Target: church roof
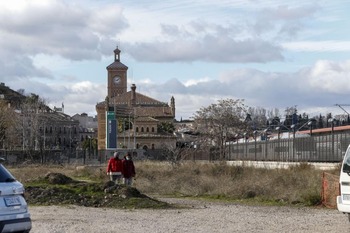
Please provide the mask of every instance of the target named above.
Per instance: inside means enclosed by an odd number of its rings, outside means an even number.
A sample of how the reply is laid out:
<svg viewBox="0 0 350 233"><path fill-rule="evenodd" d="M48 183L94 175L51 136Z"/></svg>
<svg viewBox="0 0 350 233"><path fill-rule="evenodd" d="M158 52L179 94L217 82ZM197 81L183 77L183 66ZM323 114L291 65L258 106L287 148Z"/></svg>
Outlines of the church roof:
<svg viewBox="0 0 350 233"><path fill-rule="evenodd" d="M110 99L108 104L111 106L116 105L117 111L122 112L129 112L137 116L142 117L172 117L172 110L170 106L166 103L157 100L142 94L135 92L136 101L133 106L131 105L132 101L132 95L134 94L130 91ZM106 102L104 101L99 103L95 106L98 108L104 107Z"/></svg>
<svg viewBox="0 0 350 233"><path fill-rule="evenodd" d="M114 62L105 68L108 70L113 69L128 69L128 67L119 61L116 61Z"/></svg>
<svg viewBox="0 0 350 233"><path fill-rule="evenodd" d="M137 105L141 105L164 106L168 106L168 104L163 102L161 102L155 99L139 93L137 92L135 92L136 101L135 104ZM116 98L115 102L117 105L120 104L128 104L132 98L132 91L127 91L129 92L124 93L119 96L115 97ZM113 97L110 101L110 103L114 103L114 99Z"/></svg>
<svg viewBox="0 0 350 233"><path fill-rule="evenodd" d="M138 116L144 116L161 117L167 117L172 116L171 108L167 106L161 107L157 107L151 106L153 107L141 107L135 108L135 115Z"/></svg>
<svg viewBox="0 0 350 233"><path fill-rule="evenodd" d="M138 117L137 121L148 122L158 122L160 121L152 117Z"/></svg>

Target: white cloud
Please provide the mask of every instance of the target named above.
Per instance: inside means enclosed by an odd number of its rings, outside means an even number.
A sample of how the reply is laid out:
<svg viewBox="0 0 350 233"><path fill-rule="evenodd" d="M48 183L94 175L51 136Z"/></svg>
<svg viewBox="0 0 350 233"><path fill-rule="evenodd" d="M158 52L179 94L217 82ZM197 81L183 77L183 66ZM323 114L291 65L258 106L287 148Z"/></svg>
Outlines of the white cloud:
<svg viewBox="0 0 350 233"><path fill-rule="evenodd" d="M299 52L301 51L308 52L349 52L350 50L350 41L297 41L295 42L290 42L284 43L283 42L282 47L288 50Z"/></svg>
<svg viewBox="0 0 350 233"><path fill-rule="evenodd" d="M190 79L185 81L184 85L187 87L197 85L200 83L206 83L212 80L208 77L205 77L201 79Z"/></svg>
<svg viewBox="0 0 350 233"><path fill-rule="evenodd" d="M310 84L310 87L319 91L323 91L332 93L345 94L343 95L350 93L350 84L349 80L350 74L350 60L342 62L338 62L322 60L317 62L314 66L310 68L308 79Z"/></svg>
<svg viewBox="0 0 350 233"><path fill-rule="evenodd" d="M346 2L331 1L327 2L309 1L303 3L297 0L282 2L277 0L261 1L194 0L190 1L117 1L104 1L15 0L0 2L0 62L1 80L14 89L22 88L46 98L58 107L64 101L66 113L73 114L82 112L93 113L97 102L103 101L107 93L105 80L106 76L101 77L90 70L104 70L110 61L96 62L110 55L118 43L128 59L129 67L140 65L145 70L141 72L144 79L137 83L137 91L167 103L172 95L176 98L177 115L186 117L200 108L223 98L245 98L247 105L271 108L283 108L296 105L303 109L321 109L347 98L350 88L348 82L350 61L336 62L327 57L350 51L350 43L346 41L347 35L343 34L347 18L340 14L347 7ZM308 57L320 57L314 52L321 52L327 60L317 61L308 60ZM333 37L330 27L339 25L338 38ZM297 70L300 64L295 64L296 60L308 61L301 66L308 68ZM275 72L274 70L290 70L293 65L293 72ZM167 67L173 68L175 63L177 69L167 71ZM286 63L285 57L294 57ZM188 71L182 73L182 69L197 69ZM168 77L180 77L172 80Z"/></svg>
<svg viewBox="0 0 350 233"><path fill-rule="evenodd" d="M107 89L105 85L100 85L92 83L87 81L76 83L70 86L58 86L53 87L56 91L54 99L50 99L50 106L53 107L53 106L60 107L62 101L64 104L66 114L72 115L85 112L91 115L96 115L95 107L98 102L104 101L106 94Z"/></svg>

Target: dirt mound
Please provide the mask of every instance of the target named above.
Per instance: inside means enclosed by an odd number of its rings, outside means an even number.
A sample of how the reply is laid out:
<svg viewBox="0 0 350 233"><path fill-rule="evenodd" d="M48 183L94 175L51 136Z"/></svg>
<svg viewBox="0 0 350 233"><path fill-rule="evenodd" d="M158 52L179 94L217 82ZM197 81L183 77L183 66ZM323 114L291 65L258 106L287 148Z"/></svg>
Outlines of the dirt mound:
<svg viewBox="0 0 350 233"><path fill-rule="evenodd" d="M57 173L49 173L45 175L44 179L48 181L51 184L64 184L73 183L73 179L64 175L65 174Z"/></svg>
<svg viewBox="0 0 350 233"><path fill-rule="evenodd" d="M78 181L59 173L48 173L43 177L39 178L26 186L26 199L29 204L44 205L69 205L69 204L93 207L133 208L168 208L172 206L170 204L153 199L141 193L140 191L133 187L116 184L110 181L103 183Z"/></svg>

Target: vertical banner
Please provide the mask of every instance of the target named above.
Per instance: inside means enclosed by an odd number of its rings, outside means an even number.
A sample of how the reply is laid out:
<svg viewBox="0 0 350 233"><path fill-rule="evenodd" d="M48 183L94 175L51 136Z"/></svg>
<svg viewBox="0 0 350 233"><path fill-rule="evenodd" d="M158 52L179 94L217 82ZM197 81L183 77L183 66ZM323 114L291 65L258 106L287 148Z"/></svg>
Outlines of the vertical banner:
<svg viewBox="0 0 350 233"><path fill-rule="evenodd" d="M117 123L115 117L115 113L111 111L107 111L109 112L106 112L106 148L109 149L116 149L117 147Z"/></svg>

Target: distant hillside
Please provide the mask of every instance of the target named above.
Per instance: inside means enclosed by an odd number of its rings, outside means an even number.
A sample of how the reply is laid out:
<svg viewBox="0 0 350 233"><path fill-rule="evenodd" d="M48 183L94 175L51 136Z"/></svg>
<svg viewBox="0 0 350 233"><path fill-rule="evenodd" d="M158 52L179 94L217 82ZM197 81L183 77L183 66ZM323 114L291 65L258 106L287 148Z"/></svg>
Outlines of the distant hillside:
<svg viewBox="0 0 350 233"><path fill-rule="evenodd" d="M4 83L0 83L0 100L4 100L12 105L19 105L25 98L25 96L16 91L15 91L10 88L6 86L5 85Z"/></svg>

